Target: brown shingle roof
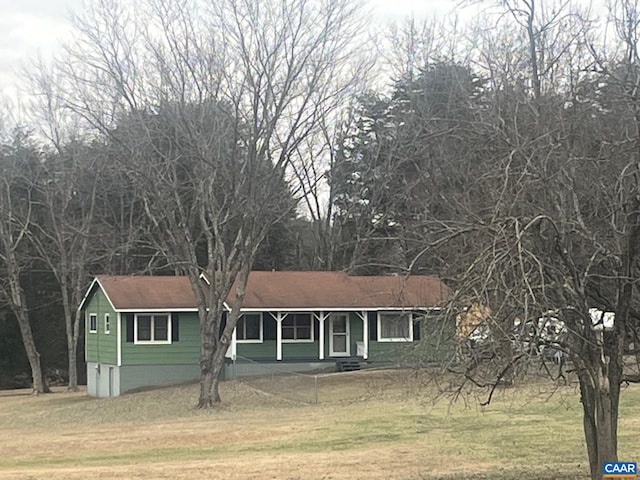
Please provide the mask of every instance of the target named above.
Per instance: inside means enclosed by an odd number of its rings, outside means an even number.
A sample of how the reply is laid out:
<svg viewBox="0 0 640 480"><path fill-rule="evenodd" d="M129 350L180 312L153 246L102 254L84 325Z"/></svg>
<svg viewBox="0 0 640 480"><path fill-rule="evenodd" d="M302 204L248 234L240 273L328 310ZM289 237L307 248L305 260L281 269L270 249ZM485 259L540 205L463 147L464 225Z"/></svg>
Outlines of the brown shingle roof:
<svg viewBox="0 0 640 480"><path fill-rule="evenodd" d="M451 292L441 281L433 277L423 276L350 276L342 272L326 271L297 271L281 272L255 271L249 276L243 308L342 308L429 307L440 305Z"/></svg>
<svg viewBox="0 0 640 480"><path fill-rule="evenodd" d="M115 309L165 309L169 310L192 309L196 307L196 301L187 276L111 276L101 275L96 277L98 281L109 298Z"/></svg>
<svg viewBox="0 0 640 480"><path fill-rule="evenodd" d="M342 272L326 271L254 271L249 276L243 308L272 310L281 309L360 309L435 307L442 304L450 294L450 290L438 278L426 276L350 276ZM196 302L187 277L167 276L97 276L98 280L116 309L192 309L196 307Z"/></svg>

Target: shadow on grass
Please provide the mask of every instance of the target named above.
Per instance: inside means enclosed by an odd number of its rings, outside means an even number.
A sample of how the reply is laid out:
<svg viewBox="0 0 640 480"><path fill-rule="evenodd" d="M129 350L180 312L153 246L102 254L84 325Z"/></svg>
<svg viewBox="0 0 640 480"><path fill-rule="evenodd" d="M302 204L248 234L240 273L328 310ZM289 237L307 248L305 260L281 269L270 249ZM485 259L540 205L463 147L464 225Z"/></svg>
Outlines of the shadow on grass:
<svg viewBox="0 0 640 480"><path fill-rule="evenodd" d="M27 397L32 395L32 389L28 388L30 389L21 389L15 390L17 389L7 390L0 390L0 398L17 397Z"/></svg>
<svg viewBox="0 0 640 480"><path fill-rule="evenodd" d="M439 475L435 474L431 475L425 475L406 480L514 480L547 480L551 479L556 480L583 480L590 477L588 470L579 465L562 465L557 467L546 466L528 470L516 468L498 468L487 471L475 473L469 472L463 472L455 474Z"/></svg>

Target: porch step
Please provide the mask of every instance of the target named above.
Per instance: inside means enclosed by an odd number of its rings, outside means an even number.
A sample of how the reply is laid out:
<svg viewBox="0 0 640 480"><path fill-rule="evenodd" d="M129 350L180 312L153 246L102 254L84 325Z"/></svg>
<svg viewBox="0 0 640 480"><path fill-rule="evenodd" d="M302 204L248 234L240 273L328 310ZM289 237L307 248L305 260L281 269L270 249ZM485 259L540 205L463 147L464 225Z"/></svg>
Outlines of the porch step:
<svg viewBox="0 0 640 480"><path fill-rule="evenodd" d="M340 372L347 372L360 370L361 366L360 359L356 358L342 358L336 360L337 370Z"/></svg>

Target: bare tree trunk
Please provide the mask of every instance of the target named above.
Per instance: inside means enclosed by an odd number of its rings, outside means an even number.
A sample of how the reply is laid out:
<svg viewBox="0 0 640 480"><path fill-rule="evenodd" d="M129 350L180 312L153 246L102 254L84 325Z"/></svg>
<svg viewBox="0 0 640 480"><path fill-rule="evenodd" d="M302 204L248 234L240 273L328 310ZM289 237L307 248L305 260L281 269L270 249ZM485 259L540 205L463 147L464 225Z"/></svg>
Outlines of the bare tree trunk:
<svg viewBox="0 0 640 480"><path fill-rule="evenodd" d="M209 408L221 402L218 385L218 380L220 369L216 370L214 367L215 363L215 354L219 347L219 324L221 316L217 311L203 311L205 319L201 323L201 338L200 361L201 374L200 379L200 393L197 408Z"/></svg>
<svg viewBox="0 0 640 480"><path fill-rule="evenodd" d="M68 359L68 391L78 391L77 378L77 342L74 328L76 317L71 311L68 293L68 286L64 279L61 283L61 288L63 300L63 307L65 323Z"/></svg>
<svg viewBox="0 0 640 480"><path fill-rule="evenodd" d="M69 337L67 337L68 357L68 391L74 392L78 391L78 385L77 362L77 352L72 338L70 344Z"/></svg>
<svg viewBox="0 0 640 480"><path fill-rule="evenodd" d="M213 369L206 368L201 370L200 390L199 399L197 407L203 409L212 407L216 404L220 403L221 399L219 394L218 383L218 377L214 374Z"/></svg>
<svg viewBox="0 0 640 480"><path fill-rule="evenodd" d="M226 354L231 342L232 335L240 315L240 310L244 297L250 271L260 241L252 242L253 246L247 256L242 261L242 266L237 274L227 278L235 278L234 287L227 289L230 293L224 297L232 296L230 303L231 311L228 313L224 327L221 332L221 319L224 308L222 302L211 301L212 306L207 312L200 308L200 312L207 315L206 321L201 325L201 370L200 393L198 408L209 408L221 402L219 391L219 384L221 375L225 362ZM264 239L265 227L259 236ZM209 294L218 293L213 288ZM196 283L191 283L196 285L202 281L198 279Z"/></svg>
<svg viewBox="0 0 640 480"><path fill-rule="evenodd" d="M541 85L538 62L537 47L537 43L536 39L539 34L540 33L535 31L534 23L535 15L535 0L531 0L526 4L530 10L527 13L527 20L526 27L529 44L529 53L531 65L531 74L532 86L536 102L533 103L539 114L541 92Z"/></svg>
<svg viewBox="0 0 640 480"><path fill-rule="evenodd" d="M13 236L9 235L3 238L4 243L5 259L7 270L7 287L10 306L15 315L19 325L23 342L32 373L33 387L33 394L46 393L50 391L45 381L41 365L40 355L37 350L29 320L26 298L20 282L19 264L15 254L14 247Z"/></svg>
<svg viewBox="0 0 640 480"><path fill-rule="evenodd" d="M581 371L579 375L581 397L581 401L583 409L583 427L588 456L591 475L591 480L596 480L600 477L594 477L594 472L599 472L598 453L598 437L595 413L596 408L595 404L596 402L594 389L587 372Z"/></svg>
<svg viewBox="0 0 640 480"><path fill-rule="evenodd" d="M26 312L15 312L18 322L23 342L32 373L32 379L33 383L32 388L34 394L47 393L50 391L44 379L44 378L41 366L40 355L37 350L33 336L31 327Z"/></svg>
<svg viewBox="0 0 640 480"><path fill-rule="evenodd" d="M74 315L73 325L72 344L69 349L69 363L74 366L69 370L69 378L68 389L71 391L77 391L78 389L77 355L77 350L80 332L80 323L82 320L82 312L77 308Z"/></svg>
<svg viewBox="0 0 640 480"><path fill-rule="evenodd" d="M598 478L601 473L601 466L604 461L613 462L618 461L617 446L617 424L618 400L613 398L610 390L599 390L596 397L597 411L598 439L598 454L599 458L596 470L591 472L593 478Z"/></svg>
<svg viewBox="0 0 640 480"><path fill-rule="evenodd" d="M215 403L220 403L219 386L221 373L225 363L225 353L218 353L214 358L211 371L212 379L212 383L210 388L211 396ZM226 348L223 347L225 352L226 352Z"/></svg>
<svg viewBox="0 0 640 480"><path fill-rule="evenodd" d="M224 353L216 355L212 349L209 356L206 360L207 367L201 370L200 393L198 404L198 408L209 408L221 402L221 398L219 392L219 385L221 372L224 365L225 357Z"/></svg>
<svg viewBox="0 0 640 480"><path fill-rule="evenodd" d="M583 427L589 460L591 480L597 480L601 479L601 467L603 462L614 462L618 460L617 445L617 430L619 395L619 389L610 388L610 379L599 366L594 369L588 367L578 373L579 377L581 397L581 401L583 408Z"/></svg>

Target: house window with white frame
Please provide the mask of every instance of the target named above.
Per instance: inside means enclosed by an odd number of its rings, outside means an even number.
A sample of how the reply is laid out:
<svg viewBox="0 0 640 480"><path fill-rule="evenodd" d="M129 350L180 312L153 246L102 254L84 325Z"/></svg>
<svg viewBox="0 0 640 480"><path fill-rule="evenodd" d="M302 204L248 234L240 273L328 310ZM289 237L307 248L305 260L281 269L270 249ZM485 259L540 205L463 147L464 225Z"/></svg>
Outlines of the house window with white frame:
<svg viewBox="0 0 640 480"><path fill-rule="evenodd" d="M89 332L92 333L97 333L97 318L98 318L97 314L91 313L89 316Z"/></svg>
<svg viewBox="0 0 640 480"><path fill-rule="evenodd" d="M110 315L107 313L105 313L104 318L104 333L106 334L110 334Z"/></svg>
<svg viewBox="0 0 640 480"><path fill-rule="evenodd" d="M157 343L166 344L171 343L170 333L171 329L170 322L170 316L165 313L161 314L137 314L135 317L134 334L135 332L134 343Z"/></svg>
<svg viewBox="0 0 640 480"><path fill-rule="evenodd" d="M263 341L263 330L262 313L247 313L239 316L236 326L236 341L243 343L259 343Z"/></svg>
<svg viewBox="0 0 640 480"><path fill-rule="evenodd" d="M303 313L297 313L295 314L289 314L282 320L282 340L292 342L299 341L313 341L313 327L311 314Z"/></svg>
<svg viewBox="0 0 640 480"><path fill-rule="evenodd" d="M378 312L378 341L385 341L389 342L398 341L413 341L413 335L412 314L409 312Z"/></svg>

